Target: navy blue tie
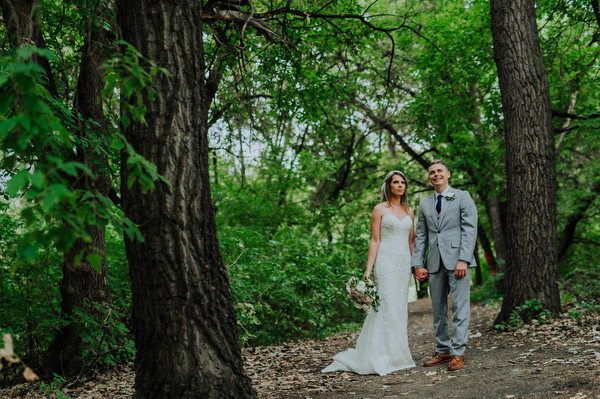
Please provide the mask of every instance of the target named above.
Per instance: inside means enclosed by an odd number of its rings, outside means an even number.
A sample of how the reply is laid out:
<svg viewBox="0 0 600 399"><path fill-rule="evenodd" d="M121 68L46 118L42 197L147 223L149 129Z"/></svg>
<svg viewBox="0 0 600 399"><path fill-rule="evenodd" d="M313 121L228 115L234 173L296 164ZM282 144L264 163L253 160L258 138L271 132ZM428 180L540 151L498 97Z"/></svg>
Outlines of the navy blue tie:
<svg viewBox="0 0 600 399"><path fill-rule="evenodd" d="M442 204L442 195L438 195L438 200L436 206L436 210L438 214L441 212Z"/></svg>

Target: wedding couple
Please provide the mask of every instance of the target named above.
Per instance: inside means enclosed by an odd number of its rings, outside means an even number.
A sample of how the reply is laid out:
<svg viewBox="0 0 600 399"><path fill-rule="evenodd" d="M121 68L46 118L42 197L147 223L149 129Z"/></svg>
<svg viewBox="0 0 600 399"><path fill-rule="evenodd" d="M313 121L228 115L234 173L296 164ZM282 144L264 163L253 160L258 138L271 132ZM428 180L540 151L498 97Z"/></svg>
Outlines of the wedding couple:
<svg viewBox="0 0 600 399"><path fill-rule="evenodd" d="M434 331L437 344L435 355L423 365L429 367L449 362L448 370L457 370L465 366L464 358L470 315L470 269L476 266L474 255L477 226L477 216L476 207L468 192L455 189L449 186L450 173L445 162L439 159L431 162L429 169L429 179L436 192L420 202L418 224L415 232L414 225L414 213L408 205L406 178L401 171L388 172L381 190L381 203L375 207L371 216L371 238L366 269L364 277L368 280L373 272L381 302L377 312L371 312L367 315L355 348L334 355L333 362L321 372L350 371L360 374L374 374L385 375L395 371L415 366L409 349L407 333L408 303L408 290L412 266L418 281L428 280L433 312ZM451 297L453 318L451 340L448 329L448 293Z"/></svg>

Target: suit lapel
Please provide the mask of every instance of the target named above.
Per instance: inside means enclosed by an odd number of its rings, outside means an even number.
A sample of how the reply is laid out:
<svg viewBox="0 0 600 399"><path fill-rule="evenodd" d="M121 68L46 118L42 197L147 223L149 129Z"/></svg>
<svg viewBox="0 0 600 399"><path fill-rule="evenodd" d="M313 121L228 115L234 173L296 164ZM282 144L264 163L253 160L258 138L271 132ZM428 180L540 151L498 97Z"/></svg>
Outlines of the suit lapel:
<svg viewBox="0 0 600 399"><path fill-rule="evenodd" d="M439 220L438 227L440 227L443 221L448 209L452 205L452 201L450 201L445 198L442 201L442 208L441 212L439 216ZM454 193L454 190L450 187L446 195L447 196L452 193Z"/></svg>
<svg viewBox="0 0 600 399"><path fill-rule="evenodd" d="M434 220L437 225L437 213L435 209L435 194L432 194L430 197L428 206L430 209L431 215L433 215Z"/></svg>

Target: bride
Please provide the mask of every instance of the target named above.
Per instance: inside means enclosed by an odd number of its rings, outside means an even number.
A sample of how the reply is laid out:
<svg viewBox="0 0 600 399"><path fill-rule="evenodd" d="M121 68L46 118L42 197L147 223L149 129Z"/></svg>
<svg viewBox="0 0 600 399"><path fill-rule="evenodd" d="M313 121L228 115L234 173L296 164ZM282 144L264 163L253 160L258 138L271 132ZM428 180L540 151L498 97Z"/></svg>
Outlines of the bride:
<svg viewBox="0 0 600 399"><path fill-rule="evenodd" d="M375 207L371 216L371 239L369 248L367 265L364 278L369 280L373 270L380 300L379 312L370 312L365 319L360 335L356 343L356 349L349 349L334 356L333 363L321 371L324 373L338 371L351 371L360 374L374 374L385 375L395 371L415 366L409 349L407 331L409 281L411 274L410 260L414 242L414 213L408 206L406 178L402 172L392 171L387 174L381 190L381 203Z"/></svg>

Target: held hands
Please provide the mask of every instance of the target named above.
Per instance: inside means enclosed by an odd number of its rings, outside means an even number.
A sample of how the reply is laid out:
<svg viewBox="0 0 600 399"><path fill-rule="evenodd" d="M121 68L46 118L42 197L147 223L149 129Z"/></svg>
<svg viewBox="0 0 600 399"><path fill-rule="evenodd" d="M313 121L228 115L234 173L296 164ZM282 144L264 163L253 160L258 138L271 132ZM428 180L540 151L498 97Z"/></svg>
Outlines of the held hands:
<svg viewBox="0 0 600 399"><path fill-rule="evenodd" d="M467 263L460 261L457 264L455 271L455 276L457 279L461 279L467 275Z"/></svg>
<svg viewBox="0 0 600 399"><path fill-rule="evenodd" d="M415 272L415 276L418 281L422 282L428 279L428 273L427 269L419 267L415 268L414 267Z"/></svg>

